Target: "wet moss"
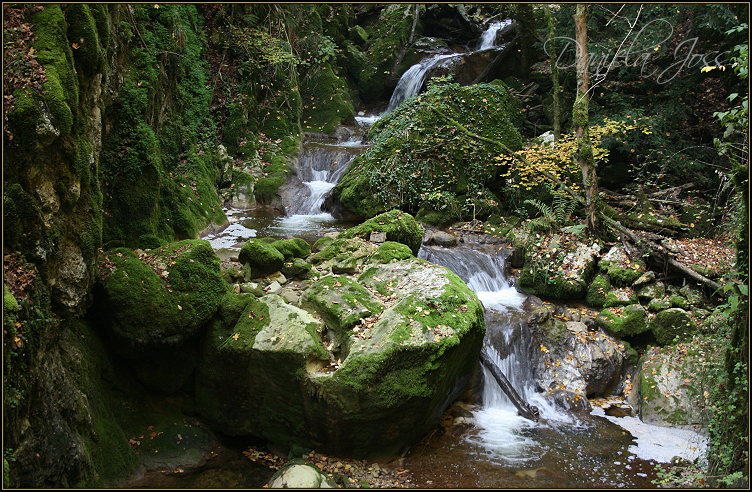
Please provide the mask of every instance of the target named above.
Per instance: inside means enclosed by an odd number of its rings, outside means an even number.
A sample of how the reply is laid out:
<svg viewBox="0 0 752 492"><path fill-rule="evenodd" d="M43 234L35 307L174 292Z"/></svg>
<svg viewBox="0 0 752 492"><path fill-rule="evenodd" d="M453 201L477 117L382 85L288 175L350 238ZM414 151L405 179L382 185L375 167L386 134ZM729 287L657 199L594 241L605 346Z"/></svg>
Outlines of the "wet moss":
<svg viewBox="0 0 752 492"><path fill-rule="evenodd" d="M101 72L104 62L104 58L98 33L98 24L95 20L94 15L87 4L71 4L66 11L67 20L69 25L67 35L69 40L74 48L73 54L75 59L85 71L91 75Z"/></svg>
<svg viewBox="0 0 752 492"><path fill-rule="evenodd" d="M596 321L613 335L620 338L637 335L646 331L649 329L647 315L643 307L638 304L634 304L623 308L607 308L600 312L596 319Z"/></svg>
<svg viewBox="0 0 752 492"><path fill-rule="evenodd" d="M395 260L402 260L410 258L414 256L410 248L404 244L392 241L386 241L380 245L377 253L372 258L383 263L389 263Z"/></svg>

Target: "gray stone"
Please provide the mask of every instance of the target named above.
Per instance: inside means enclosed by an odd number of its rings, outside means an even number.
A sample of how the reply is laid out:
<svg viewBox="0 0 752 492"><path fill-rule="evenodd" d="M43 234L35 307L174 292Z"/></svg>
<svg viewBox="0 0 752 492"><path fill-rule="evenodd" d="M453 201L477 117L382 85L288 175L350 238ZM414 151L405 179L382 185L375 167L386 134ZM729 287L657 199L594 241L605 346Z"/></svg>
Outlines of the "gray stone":
<svg viewBox="0 0 752 492"><path fill-rule="evenodd" d="M266 290L266 292L271 294L275 294L281 289L281 285L276 281L272 281L265 290Z"/></svg>
<svg viewBox="0 0 752 492"><path fill-rule="evenodd" d="M451 234L441 231L435 231L432 237L433 244L441 246L448 247L455 246L457 243L457 238L455 235Z"/></svg>
<svg viewBox="0 0 752 492"><path fill-rule="evenodd" d="M268 484L269 488L305 488L309 489L322 488L337 488L336 483L314 465L304 464L292 464L288 463L274 475Z"/></svg>

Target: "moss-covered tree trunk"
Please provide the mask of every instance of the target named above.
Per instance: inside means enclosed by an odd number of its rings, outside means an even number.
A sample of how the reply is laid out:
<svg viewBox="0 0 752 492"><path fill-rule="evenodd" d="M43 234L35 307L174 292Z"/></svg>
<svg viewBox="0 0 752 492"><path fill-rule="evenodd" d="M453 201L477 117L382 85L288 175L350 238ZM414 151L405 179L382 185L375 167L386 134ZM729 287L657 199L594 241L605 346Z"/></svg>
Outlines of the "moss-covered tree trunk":
<svg viewBox="0 0 752 492"><path fill-rule="evenodd" d="M522 3L517 5L517 9L521 42L521 75L527 78L530 74L530 70L533 63L533 45L537 40L535 33L535 19L531 4Z"/></svg>
<svg viewBox="0 0 752 492"><path fill-rule="evenodd" d="M588 8L587 4L577 4L575 17L577 51L576 56L577 84L577 96L573 108L573 119L578 145L577 160L582 171L586 200L586 212L588 227L593 231L598 231L597 217L595 212L598 195L597 177L589 135L588 106L588 91L589 81L588 77L587 32Z"/></svg>
<svg viewBox="0 0 752 492"><path fill-rule="evenodd" d="M551 14L550 6L544 3L544 10L549 31L549 39L547 45L551 66L553 89L552 87L553 109L553 129L555 142L559 140L561 134L560 109L560 89L558 73L557 58L557 54L555 44L555 33L554 20Z"/></svg>

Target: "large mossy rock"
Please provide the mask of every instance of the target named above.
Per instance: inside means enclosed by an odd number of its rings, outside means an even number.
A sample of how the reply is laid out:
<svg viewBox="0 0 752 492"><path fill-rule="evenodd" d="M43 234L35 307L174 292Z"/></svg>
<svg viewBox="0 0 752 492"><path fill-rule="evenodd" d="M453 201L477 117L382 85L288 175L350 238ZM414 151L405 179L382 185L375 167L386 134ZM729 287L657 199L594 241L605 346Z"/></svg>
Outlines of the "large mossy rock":
<svg viewBox="0 0 752 492"><path fill-rule="evenodd" d="M183 240L158 249L136 253L124 247L103 254L100 258L101 279L95 291L95 313L106 332L113 350L133 363L138 378L148 386L165 393L169 393L180 387L194 369L196 358L195 341L202 326L212 318L229 286L220 275L220 261L207 240Z"/></svg>
<svg viewBox="0 0 752 492"><path fill-rule="evenodd" d="M252 270L257 270L264 273L271 273L282 270L284 264L285 256L273 245L259 239L253 239L248 241L243 245L239 254L239 261L244 265L249 264Z"/></svg>
<svg viewBox="0 0 752 492"><path fill-rule="evenodd" d="M409 247L413 255L417 255L419 249L423 240L424 232L423 228L417 222L412 215L396 210L381 214L366 221L341 233L338 237L343 239L354 238L369 240L370 236L372 232L386 232L386 240L404 244Z"/></svg>
<svg viewBox="0 0 752 492"><path fill-rule="evenodd" d="M703 394L707 381L703 381L703 375L707 373L707 358L713 356L712 349L697 341L693 341L672 346L649 348L640 360L636 380L640 392L633 392L630 399L631 405L638 410L642 421L655 425L676 427L697 430L705 425L710 420L708 402Z"/></svg>
<svg viewBox="0 0 752 492"><path fill-rule="evenodd" d="M600 312L596 320L603 328L613 335L620 338L627 336L634 336L642 333L648 331L649 327L647 314L644 308L639 304L633 304L625 307L609 307Z"/></svg>
<svg viewBox="0 0 752 492"><path fill-rule="evenodd" d="M660 311L656 315L651 321L649 327L658 342L662 345L673 343L675 338L686 339L697 331L697 325L689 313L683 309L674 307Z"/></svg>
<svg viewBox="0 0 752 492"><path fill-rule="evenodd" d="M525 261L517 284L524 290L537 296L558 299L574 299L586 297L589 285L596 269L597 257L601 247L597 242L590 245L579 242L572 235L535 236L528 237L525 254Z"/></svg>
<svg viewBox="0 0 752 492"><path fill-rule="evenodd" d="M363 220L395 208L430 217L449 203L450 213L434 219L442 223L455 213L468 218L484 218L498 209L499 197L490 192L484 184L501 179L502 167L490 165L502 149L501 144L513 150L521 149L522 140L515 121L520 112L519 103L504 86L483 83L461 88L458 84L434 85L419 96L408 100L373 124L369 131L370 148L354 159L340 181L333 189L328 205L333 216L348 220Z"/></svg>
<svg viewBox="0 0 752 492"><path fill-rule="evenodd" d="M436 425L450 402L459 395L474 372L485 331L483 306L472 291L451 271L417 258L372 265L357 277L328 275L313 283L301 296L302 309L287 304L277 295L267 295L259 299L243 294L231 295L218 312L205 336L197 373L197 412L220 431L233 435L256 435L284 447L301 446L332 454L359 458L391 456Z"/></svg>

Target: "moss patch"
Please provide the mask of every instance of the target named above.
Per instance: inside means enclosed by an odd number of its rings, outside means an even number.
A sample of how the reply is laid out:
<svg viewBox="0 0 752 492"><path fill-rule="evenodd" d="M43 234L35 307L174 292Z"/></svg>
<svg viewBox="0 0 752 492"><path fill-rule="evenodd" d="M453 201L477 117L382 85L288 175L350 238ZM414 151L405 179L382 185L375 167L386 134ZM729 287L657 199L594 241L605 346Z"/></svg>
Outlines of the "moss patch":
<svg viewBox="0 0 752 492"><path fill-rule="evenodd" d="M397 210L393 210L372 218L359 225L345 231L338 236L341 238L352 238L357 237L365 240L369 240L371 232L386 232L386 240L406 244L411 250L413 255L417 255L419 249L424 235L424 230L410 214L404 213Z"/></svg>

